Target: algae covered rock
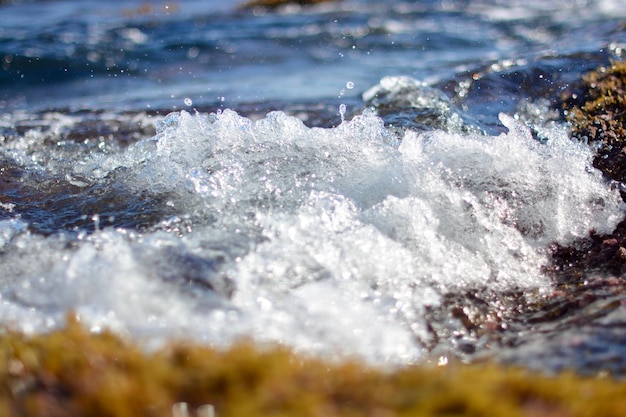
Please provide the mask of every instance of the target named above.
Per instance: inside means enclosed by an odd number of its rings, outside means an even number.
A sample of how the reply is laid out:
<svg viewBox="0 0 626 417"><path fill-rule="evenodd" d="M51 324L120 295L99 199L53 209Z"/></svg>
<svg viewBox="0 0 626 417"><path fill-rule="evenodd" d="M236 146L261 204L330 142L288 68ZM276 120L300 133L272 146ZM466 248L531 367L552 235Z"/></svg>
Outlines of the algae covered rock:
<svg viewBox="0 0 626 417"><path fill-rule="evenodd" d="M608 178L622 182L626 180L626 62L613 62L609 67L602 67L585 75L580 83L565 91L561 98L563 102L562 106L567 120L571 123L574 137L586 141L598 143L597 156L594 160L594 166L603 172Z"/></svg>
<svg viewBox="0 0 626 417"><path fill-rule="evenodd" d="M572 127L572 136L576 139L588 142L597 150L592 164L602 172L607 179L615 181L625 200L624 186L626 179L626 61L611 62L609 67L601 67L584 75L581 80L565 90L561 97L561 106L565 117ZM622 221L611 235L599 235L592 231L588 239L582 239L566 248L555 244L553 250L554 268L567 281L581 279L589 269L602 270L618 275L626 271L626 223Z"/></svg>
<svg viewBox="0 0 626 417"><path fill-rule="evenodd" d="M626 198L626 62L618 61L606 67L601 67L584 75L580 82L571 86L561 95L562 107L566 120L572 125L572 137L587 142L597 150L592 164L609 180L615 181L615 186L620 188L622 199ZM598 234L592 231L588 239L582 239L567 247L555 245L553 249L554 268L562 281L575 282L582 279L591 271L602 271L619 276L626 272L626 222L622 221L610 235Z"/></svg>
<svg viewBox="0 0 626 417"><path fill-rule="evenodd" d="M543 323L556 328L566 329L576 326L580 332L582 327L591 332L598 332L608 340L616 334L611 328L619 314L626 291L626 282L623 278L626 273L626 220L622 220L609 235L592 230L586 238L581 238L566 246L552 244L552 261L547 271L553 278L556 288L549 301L537 306L537 311L532 319L537 326ZM596 151L592 164L603 173L604 177L620 190L622 199L626 200L626 62L613 62L608 66L599 68L583 76L581 80L564 91L560 98L564 117L571 125L573 139L589 143ZM609 341L601 348L608 350ZM623 345L615 344L618 349Z"/></svg>
<svg viewBox="0 0 626 417"><path fill-rule="evenodd" d="M373 368L347 359L328 361L300 356L279 347L261 347L243 343L221 350L191 343L174 344L149 352L110 333L91 334L75 319L71 319L66 328L48 334L31 336L8 332L0 335L0 412L4 416L101 416L159 416L204 415L199 410L214 410L217 417L316 416L482 416L486 415L517 416L623 416L626 412L626 383L605 378L580 377L570 373L548 376L516 368L484 364L465 365L440 359L439 366L428 364L390 369Z"/></svg>

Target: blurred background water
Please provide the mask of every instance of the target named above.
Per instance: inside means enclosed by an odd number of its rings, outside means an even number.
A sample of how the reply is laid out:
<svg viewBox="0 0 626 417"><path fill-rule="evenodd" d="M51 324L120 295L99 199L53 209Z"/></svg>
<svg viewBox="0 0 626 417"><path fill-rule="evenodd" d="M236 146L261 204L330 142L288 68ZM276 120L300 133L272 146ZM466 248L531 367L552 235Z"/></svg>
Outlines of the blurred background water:
<svg viewBox="0 0 626 417"><path fill-rule="evenodd" d="M286 7L273 14L259 9L239 11L236 2L190 1L176 2L25 1L3 6L0 24L0 52L3 58L0 76L0 104L6 111L25 109L29 111L54 108L98 110L102 109L129 110L185 108L184 98L190 98L195 106L221 105L231 107L244 103L327 101L339 98L354 99L385 76L406 75L435 86L457 81L456 97L463 99L477 116L487 112L492 116L502 110L513 111L519 99L553 90L556 81L569 82L583 71L622 54L624 3L615 0L563 2L517 1L404 1L377 2L365 0L323 3L312 8Z"/></svg>

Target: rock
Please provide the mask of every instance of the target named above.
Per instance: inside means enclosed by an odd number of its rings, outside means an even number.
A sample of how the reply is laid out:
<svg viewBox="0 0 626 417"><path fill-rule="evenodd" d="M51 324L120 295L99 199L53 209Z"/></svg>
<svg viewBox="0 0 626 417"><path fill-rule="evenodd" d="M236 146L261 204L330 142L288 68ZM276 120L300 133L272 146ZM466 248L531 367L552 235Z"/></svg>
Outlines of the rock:
<svg viewBox="0 0 626 417"><path fill-rule="evenodd" d="M337 2L341 0L248 0L242 4L239 8L242 9L250 9L259 7L269 9L275 9L281 6L290 5L288 4L304 6L330 2Z"/></svg>
<svg viewBox="0 0 626 417"><path fill-rule="evenodd" d="M566 120L571 123L574 138L598 144L597 155L594 161L594 166L603 172L605 177L625 183L626 180L626 61L614 62L608 67L602 67L585 75L581 81L567 89L561 96L562 106Z"/></svg>
<svg viewBox="0 0 626 417"><path fill-rule="evenodd" d="M561 106L566 120L571 124L573 138L594 144L597 152L592 164L608 179L619 182L622 198L626 200L626 61L614 62L608 67L601 67L583 76L581 81L569 87L561 96ZM555 245L553 249L553 260L552 271L558 271L559 280L570 282L584 279L590 270L606 272L619 276L626 273L626 221L622 221L611 235L605 236L592 232L588 238L582 239L566 247Z"/></svg>
<svg viewBox="0 0 626 417"><path fill-rule="evenodd" d="M362 96L366 108L374 110L378 116L382 118L388 128L402 132L406 129L410 129L418 131L439 130L457 133L482 133L481 129L475 127L472 120L453 104L449 97L441 90L428 86L420 81L407 76L387 76L382 79L379 84L365 91Z"/></svg>

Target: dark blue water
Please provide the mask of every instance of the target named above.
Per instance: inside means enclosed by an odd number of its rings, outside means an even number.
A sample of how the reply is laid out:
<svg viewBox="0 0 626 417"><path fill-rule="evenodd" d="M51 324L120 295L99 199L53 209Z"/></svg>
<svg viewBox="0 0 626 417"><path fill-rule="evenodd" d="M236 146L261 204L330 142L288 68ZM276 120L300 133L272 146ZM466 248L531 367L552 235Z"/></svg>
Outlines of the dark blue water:
<svg viewBox="0 0 626 417"><path fill-rule="evenodd" d="M500 110L509 109L522 97L540 96L558 87L553 84L579 77L580 72L620 55L624 40L620 1L550 3L481 1L347 2L273 13L236 11L236 2L198 1L168 2L96 2L55 1L51 2L23 2L3 7L0 23L0 53L3 59L0 75L0 94L2 109L110 109L134 111L185 107L184 98L190 98L195 106L235 106L241 103L277 101L296 102L357 98L360 93L388 75L407 75L431 84L463 83L455 93L474 107L487 101ZM350 90L345 87L349 81L355 86Z"/></svg>
<svg viewBox="0 0 626 417"><path fill-rule="evenodd" d="M436 355L491 355L537 368L624 372L624 345L615 329L622 323L621 285L596 295L590 306L571 307L576 322L568 314L545 318L534 309L543 302L550 306L557 291L542 269L550 263L549 246L554 240L564 245L594 229L608 233L624 215L614 189L590 168L590 150L571 142L558 109L558 96L586 71L622 58L626 44L626 2L618 0L545 2L537 0L343 1L305 7L291 5L274 10L242 9L238 3L214 0L166 2L8 1L0 5L0 295L3 320L31 332L57 326L68 308L76 309L95 331L106 326L134 335L162 338L181 334L219 345L242 335L324 354L339 350L378 362L409 363Z"/></svg>

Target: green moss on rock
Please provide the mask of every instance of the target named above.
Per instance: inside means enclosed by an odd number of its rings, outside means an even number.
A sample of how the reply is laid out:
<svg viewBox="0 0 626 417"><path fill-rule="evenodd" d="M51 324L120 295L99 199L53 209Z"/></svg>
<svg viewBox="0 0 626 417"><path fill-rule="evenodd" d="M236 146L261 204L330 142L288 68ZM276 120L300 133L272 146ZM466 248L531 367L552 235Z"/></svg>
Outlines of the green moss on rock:
<svg viewBox="0 0 626 417"><path fill-rule="evenodd" d="M612 62L610 67L602 67L585 75L581 83L566 91L562 97L563 105L567 120L571 123L574 137L592 142L596 142L600 144L594 166L599 169L609 178L622 182L626 181L626 62Z"/></svg>
<svg viewBox="0 0 626 417"><path fill-rule="evenodd" d="M444 367L425 365L386 370L369 367L355 361L331 362L299 356L279 347L263 349L248 343L240 343L224 351L199 345L176 343L151 353L108 332L90 334L75 320L70 320L66 328L44 335L29 336L8 332L0 336L0 416L172 416L173 405L183 402L187 403L192 416L201 405L212 404L218 416L245 417L390 416L481 416L490 415L523 416L626 416L626 383L605 378L584 378L567 373L552 377L514 368L501 367L491 364L466 365L454 363Z"/></svg>

